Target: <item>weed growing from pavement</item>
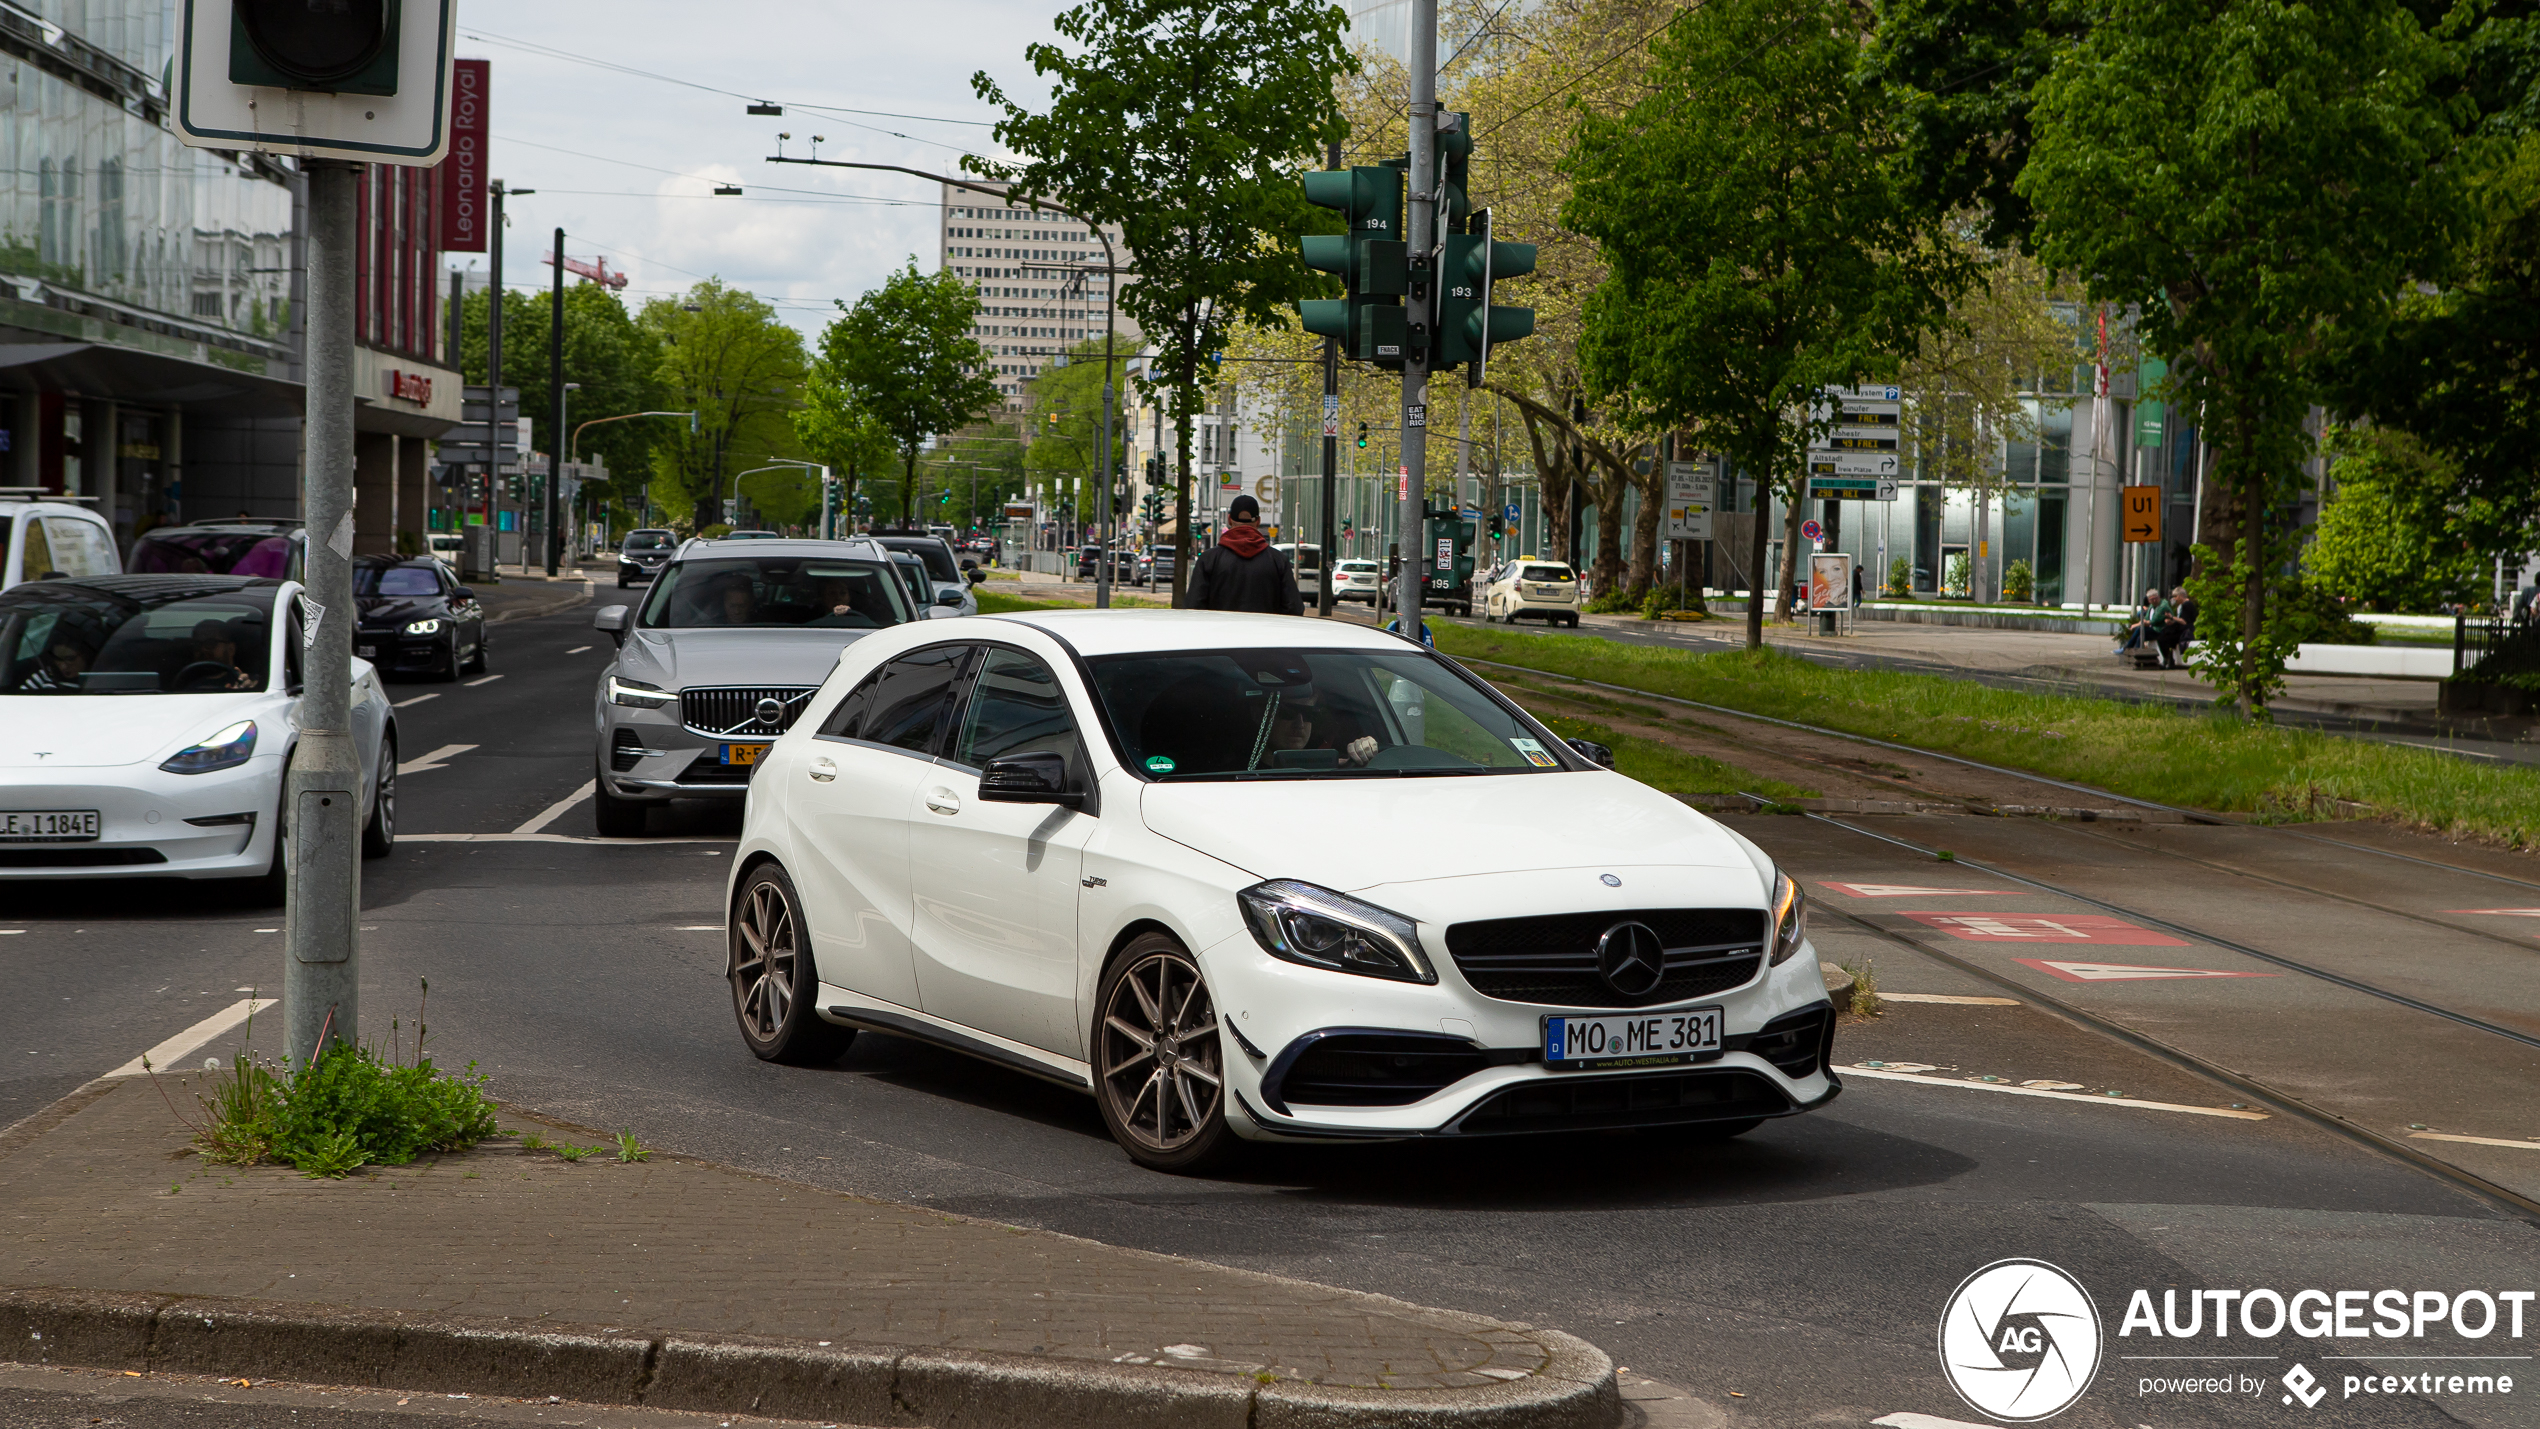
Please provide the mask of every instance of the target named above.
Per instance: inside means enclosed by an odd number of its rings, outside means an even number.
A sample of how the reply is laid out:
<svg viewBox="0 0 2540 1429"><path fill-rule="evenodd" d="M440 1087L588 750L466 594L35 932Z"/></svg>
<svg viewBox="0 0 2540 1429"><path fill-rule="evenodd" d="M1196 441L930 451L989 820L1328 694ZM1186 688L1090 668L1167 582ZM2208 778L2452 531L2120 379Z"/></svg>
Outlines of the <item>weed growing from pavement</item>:
<svg viewBox="0 0 2540 1429"><path fill-rule="evenodd" d="M603 1148L596 1146L581 1146L559 1142L550 1144L549 1148L562 1159L569 1163L577 1163Z"/></svg>
<svg viewBox="0 0 2540 1429"><path fill-rule="evenodd" d="M1441 622L1434 627L1439 650L1826 727L2095 786L2132 797L2277 821L2316 819L2363 804L2370 813L2441 832L2525 846L2540 797L2540 774L2521 766L2481 765L2442 753L2259 723L2087 696L2006 691L1943 676L1829 668L1773 651L1696 653L1568 635L1483 631Z"/></svg>
<svg viewBox="0 0 2540 1429"><path fill-rule="evenodd" d="M1879 995L1874 960L1865 957L1856 962L1840 964L1841 969L1853 978L1854 984L1849 1010L1854 1015L1864 1018L1876 1018L1884 1012L1883 1003Z"/></svg>
<svg viewBox="0 0 2540 1429"><path fill-rule="evenodd" d="M617 1160L622 1163L636 1163L648 1160L652 1151L641 1144L631 1131L620 1130L616 1135L617 1151Z"/></svg>
<svg viewBox="0 0 2540 1429"><path fill-rule="evenodd" d="M426 1152L463 1150L495 1132L495 1109L472 1062L459 1074L436 1068L426 1051L427 1032L419 1011L412 1059L406 1061L399 1020L392 1019L392 1051L333 1043L303 1068L241 1054L215 1076L207 1092L197 1094L201 1120L177 1113L195 1131L194 1148L208 1162L245 1166L270 1161L290 1165L312 1179L341 1177L365 1165L405 1165Z"/></svg>

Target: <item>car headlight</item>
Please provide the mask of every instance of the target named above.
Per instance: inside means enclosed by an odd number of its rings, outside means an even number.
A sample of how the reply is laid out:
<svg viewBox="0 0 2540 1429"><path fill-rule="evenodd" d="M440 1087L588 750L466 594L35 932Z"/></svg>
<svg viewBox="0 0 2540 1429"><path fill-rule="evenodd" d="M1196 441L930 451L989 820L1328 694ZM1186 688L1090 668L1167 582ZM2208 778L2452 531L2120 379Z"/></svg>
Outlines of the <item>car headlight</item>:
<svg viewBox="0 0 2540 1429"><path fill-rule="evenodd" d="M412 636L430 635L436 633L441 629L444 622L438 618L427 618L410 622L404 626L404 634Z"/></svg>
<svg viewBox="0 0 2540 1429"><path fill-rule="evenodd" d="M642 682L628 680L612 675L609 680L609 698L614 704L639 708L659 709L675 697L672 693Z"/></svg>
<svg viewBox="0 0 2540 1429"><path fill-rule="evenodd" d="M1770 964L1777 967L1796 954L1805 938L1806 902L1802 888L1792 879L1777 870L1772 904L1773 938Z"/></svg>
<svg viewBox="0 0 2540 1429"><path fill-rule="evenodd" d="M204 740L174 754L159 766L162 770L185 775L199 774L243 765L252 757L258 729L252 720L240 720L226 727Z"/></svg>
<svg viewBox="0 0 2540 1429"><path fill-rule="evenodd" d="M1421 949L1414 921L1394 912L1299 880L1270 880L1236 895L1256 941L1273 956L1308 967L1433 985L1438 979Z"/></svg>

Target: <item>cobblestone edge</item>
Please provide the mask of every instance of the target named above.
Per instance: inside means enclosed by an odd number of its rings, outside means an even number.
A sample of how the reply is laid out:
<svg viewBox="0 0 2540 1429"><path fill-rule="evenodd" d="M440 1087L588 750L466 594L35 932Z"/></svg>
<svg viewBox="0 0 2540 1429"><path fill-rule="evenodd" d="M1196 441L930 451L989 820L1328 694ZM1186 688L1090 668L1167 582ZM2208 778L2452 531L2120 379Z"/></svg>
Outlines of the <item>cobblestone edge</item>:
<svg viewBox="0 0 2540 1429"><path fill-rule="evenodd" d="M1032 1429L1611 1429L1623 1413L1611 1358L1583 1340L1555 1331L1523 1330L1547 1355L1537 1373L1499 1384L1445 1389L1370 1390L1157 1366L1082 1363L995 1353L674 1333L451 1316L408 1316L369 1310L242 1299L0 1287L0 1362L187 1373L836 1420L863 1425L1015 1426Z"/></svg>

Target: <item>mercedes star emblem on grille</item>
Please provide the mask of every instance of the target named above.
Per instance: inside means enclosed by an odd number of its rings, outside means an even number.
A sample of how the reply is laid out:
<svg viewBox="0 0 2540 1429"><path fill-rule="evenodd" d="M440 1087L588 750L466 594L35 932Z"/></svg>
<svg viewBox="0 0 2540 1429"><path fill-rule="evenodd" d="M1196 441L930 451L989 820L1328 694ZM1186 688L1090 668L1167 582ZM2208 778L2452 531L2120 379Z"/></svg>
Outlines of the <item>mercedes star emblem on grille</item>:
<svg viewBox="0 0 2540 1429"><path fill-rule="evenodd" d="M760 723L771 726L777 726L784 717L786 707L784 701L770 697L758 700L754 708L755 715Z"/></svg>
<svg viewBox="0 0 2540 1429"><path fill-rule="evenodd" d="M1639 922L1621 922L1607 929L1597 943L1598 968L1607 985L1626 997L1641 997L1655 989L1663 974L1665 957L1662 943L1656 931Z"/></svg>

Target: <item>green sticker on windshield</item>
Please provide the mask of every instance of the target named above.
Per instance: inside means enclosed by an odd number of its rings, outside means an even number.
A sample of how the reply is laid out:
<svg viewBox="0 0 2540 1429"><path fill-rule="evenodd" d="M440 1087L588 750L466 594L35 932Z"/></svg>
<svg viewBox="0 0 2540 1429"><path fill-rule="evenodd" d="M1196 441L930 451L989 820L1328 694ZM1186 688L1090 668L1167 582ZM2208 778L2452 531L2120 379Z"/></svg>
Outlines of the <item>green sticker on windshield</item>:
<svg viewBox="0 0 2540 1429"><path fill-rule="evenodd" d="M1175 761L1168 756L1156 755L1148 758L1144 761L1146 769L1151 773L1164 774L1173 772L1176 767Z"/></svg>

